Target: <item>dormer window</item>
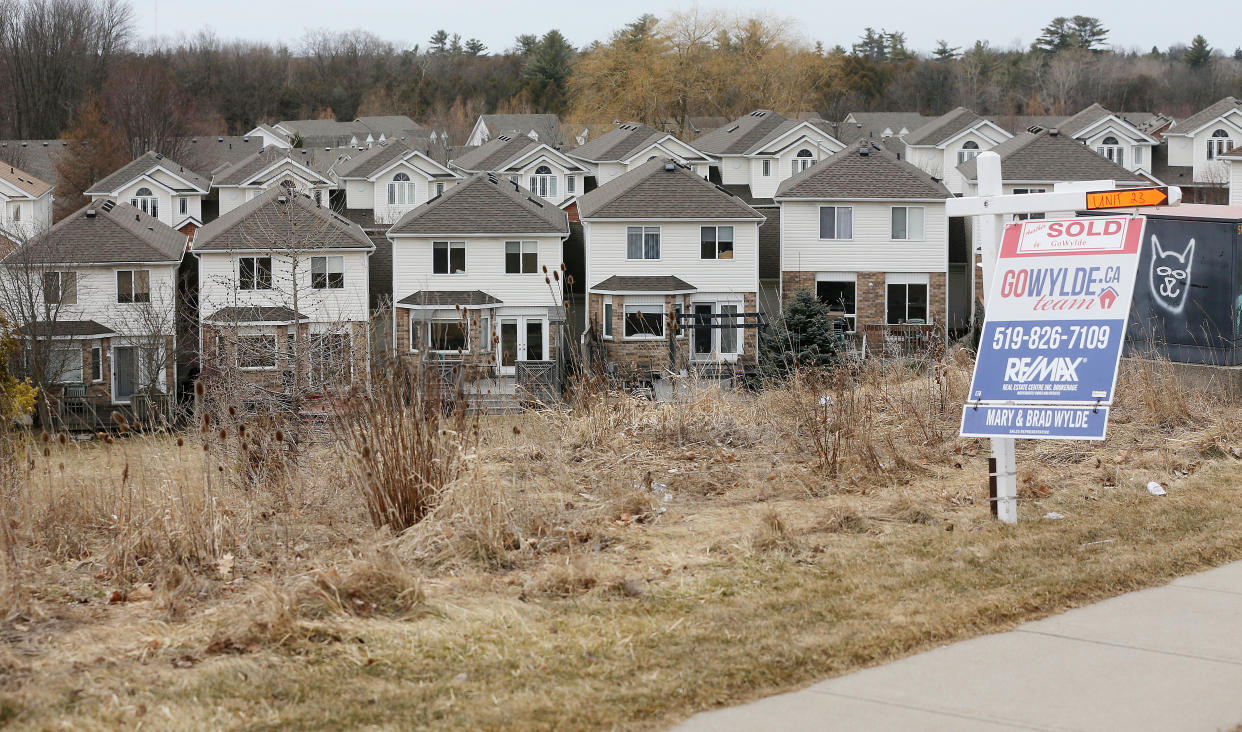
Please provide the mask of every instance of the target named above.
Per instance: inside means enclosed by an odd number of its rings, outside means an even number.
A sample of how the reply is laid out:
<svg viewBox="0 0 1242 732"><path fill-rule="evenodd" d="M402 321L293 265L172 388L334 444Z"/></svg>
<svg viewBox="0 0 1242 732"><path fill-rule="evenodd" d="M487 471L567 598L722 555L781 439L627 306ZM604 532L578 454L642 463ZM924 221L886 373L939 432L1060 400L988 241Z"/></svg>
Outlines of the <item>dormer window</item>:
<svg viewBox="0 0 1242 732"><path fill-rule="evenodd" d="M1233 148L1233 142L1228 133L1225 129L1218 129L1213 131L1210 138L1207 142L1207 159L1212 160Z"/></svg>
<svg viewBox="0 0 1242 732"><path fill-rule="evenodd" d="M816 162L814 154L811 150L805 148L798 151L791 163L791 173L795 175L804 170L812 166Z"/></svg>
<svg viewBox="0 0 1242 732"><path fill-rule="evenodd" d="M388 185L388 205L397 206L407 206L415 203L415 189L414 184L410 179L409 175L403 172L398 172L393 177L392 181Z"/></svg>
<svg viewBox="0 0 1242 732"><path fill-rule="evenodd" d="M130 202L133 206L154 217L158 217L158 199L148 187L142 187L137 190Z"/></svg>
<svg viewBox="0 0 1242 732"><path fill-rule="evenodd" d="M978 143L971 141L967 141L962 145L957 154L957 163L960 164L979 155L980 151Z"/></svg>
<svg viewBox="0 0 1242 732"><path fill-rule="evenodd" d="M543 198L553 198L557 196L557 177L553 175L551 169L545 165L541 165L535 169L534 174L530 176L530 190L537 195Z"/></svg>
<svg viewBox="0 0 1242 732"><path fill-rule="evenodd" d="M1117 138L1113 136L1107 136L1102 140L1100 144L1096 149L1097 153L1106 158L1120 165L1124 165L1124 149L1120 144Z"/></svg>

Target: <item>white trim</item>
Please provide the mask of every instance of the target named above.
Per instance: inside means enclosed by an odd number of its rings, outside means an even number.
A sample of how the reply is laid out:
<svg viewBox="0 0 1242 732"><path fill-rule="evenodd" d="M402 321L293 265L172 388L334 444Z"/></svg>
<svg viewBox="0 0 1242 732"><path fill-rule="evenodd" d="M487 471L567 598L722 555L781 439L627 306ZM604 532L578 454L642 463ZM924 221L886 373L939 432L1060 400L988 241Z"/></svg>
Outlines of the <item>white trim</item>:
<svg viewBox="0 0 1242 732"><path fill-rule="evenodd" d="M414 157L418 157L452 176L452 180L462 180L463 176L436 162L417 150L411 150L410 152L391 162L385 167L364 178L341 177L342 180L364 180L375 182L388 171L397 166L403 164L414 169L429 180L437 180L444 177L430 174L407 162Z"/></svg>

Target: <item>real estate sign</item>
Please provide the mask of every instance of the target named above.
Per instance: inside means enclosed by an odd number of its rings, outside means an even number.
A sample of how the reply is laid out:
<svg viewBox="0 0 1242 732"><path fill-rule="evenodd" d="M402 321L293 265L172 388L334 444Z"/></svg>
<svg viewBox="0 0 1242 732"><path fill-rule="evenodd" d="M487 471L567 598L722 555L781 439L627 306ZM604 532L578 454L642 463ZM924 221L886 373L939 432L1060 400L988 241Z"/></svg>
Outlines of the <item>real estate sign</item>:
<svg viewBox="0 0 1242 732"><path fill-rule="evenodd" d="M1127 216L1025 221L1006 227L987 303L986 318L961 430L962 436L1052 439L1104 439L1135 283L1145 219Z"/></svg>

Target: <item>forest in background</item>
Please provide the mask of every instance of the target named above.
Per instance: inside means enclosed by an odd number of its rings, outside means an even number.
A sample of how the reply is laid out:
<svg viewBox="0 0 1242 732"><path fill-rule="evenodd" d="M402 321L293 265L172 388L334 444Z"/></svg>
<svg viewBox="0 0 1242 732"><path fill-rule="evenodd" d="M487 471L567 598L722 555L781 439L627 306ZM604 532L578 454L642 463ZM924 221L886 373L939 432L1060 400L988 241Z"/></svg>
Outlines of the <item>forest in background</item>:
<svg viewBox="0 0 1242 732"><path fill-rule="evenodd" d="M509 49L489 49L480 41L444 30L429 31L427 40L387 40L365 30L315 30L286 45L223 39L208 31L172 42L143 41L136 34L131 6L124 0L0 0L0 139L100 139L131 158L151 148L175 156L177 139L188 135L243 134L259 123L302 118L353 119L363 115L405 114L460 145L478 114L494 112L549 112L561 115L575 135L585 126L597 132L625 120L648 122L687 134L689 120L696 117L735 117L758 107L792 114L813 112L835 122L851 111L913 111L936 115L960 105L988 115L1071 114L1096 101L1115 111L1155 110L1181 118L1239 89L1242 79L1242 50L1214 49L1203 36L1143 52L1110 48L1107 29L1097 18L1052 18L1029 48L995 48L984 39L967 48L941 42L930 54L911 50L900 30L862 29L851 47L830 46L796 34L789 20L698 11L639 17L604 40L578 48L558 30L517 37Z"/></svg>

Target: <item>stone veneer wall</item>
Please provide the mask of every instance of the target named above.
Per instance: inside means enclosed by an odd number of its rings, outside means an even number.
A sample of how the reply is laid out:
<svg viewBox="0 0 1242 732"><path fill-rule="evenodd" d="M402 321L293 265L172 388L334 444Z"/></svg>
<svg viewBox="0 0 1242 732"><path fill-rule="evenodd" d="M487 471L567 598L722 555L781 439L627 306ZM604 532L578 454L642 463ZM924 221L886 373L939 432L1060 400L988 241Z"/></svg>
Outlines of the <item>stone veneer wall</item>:
<svg viewBox="0 0 1242 732"><path fill-rule="evenodd" d="M470 351L459 355L446 353L444 358L459 359L465 364L472 366L494 366L500 361L499 344L496 337L499 326L499 320L494 309L472 310L466 311L468 318L468 334ZM394 318L396 326L395 340L396 352L406 361L420 358L420 352L412 351L410 322L412 315L418 311L398 307ZM556 360L558 355L557 351L563 323L555 323L548 321L548 350L543 360ZM480 346L482 342L482 320L485 316L490 317L493 331L490 347L487 351L481 351Z"/></svg>
<svg viewBox="0 0 1242 732"><path fill-rule="evenodd" d="M612 339L603 339L606 358L611 362L634 368L662 370L669 367L669 343L667 337L644 339L627 339L623 338L624 295L613 295ZM744 328L743 333L743 351L738 358L738 364L752 366L757 365L758 341L758 331L754 328ZM588 325L602 335L603 294L590 293L588 304ZM687 368L689 361L689 334L684 331L676 339L676 352L675 369ZM689 312L692 297L681 295L665 295L664 300L666 319L674 306L680 304L685 312ZM757 313L757 293L744 293L741 312Z"/></svg>
<svg viewBox="0 0 1242 732"><path fill-rule="evenodd" d="M885 305L886 299L886 272L857 272L856 277L856 314L858 325L886 323ZM933 271L929 276L929 322L943 326L947 321L947 273ZM804 289L815 294L816 272L788 271L782 274L782 307L787 306L798 292Z"/></svg>
<svg viewBox="0 0 1242 732"><path fill-rule="evenodd" d="M235 367L237 353L236 343L230 336L234 330L234 326L203 324L202 329L202 360L204 372L217 371ZM289 344L294 335L291 331L291 326L281 325L264 328L269 333L275 328L277 339L277 357L275 369L238 370L242 380L262 388L279 392L284 390L283 375L289 367ZM350 355L352 379L351 383L339 386L344 387L366 384L370 379L369 366L370 351L367 322L359 321L348 323L351 345ZM215 345L217 335L225 335L225 364L220 364ZM310 334L309 324L303 323L298 326L298 335L305 340Z"/></svg>

